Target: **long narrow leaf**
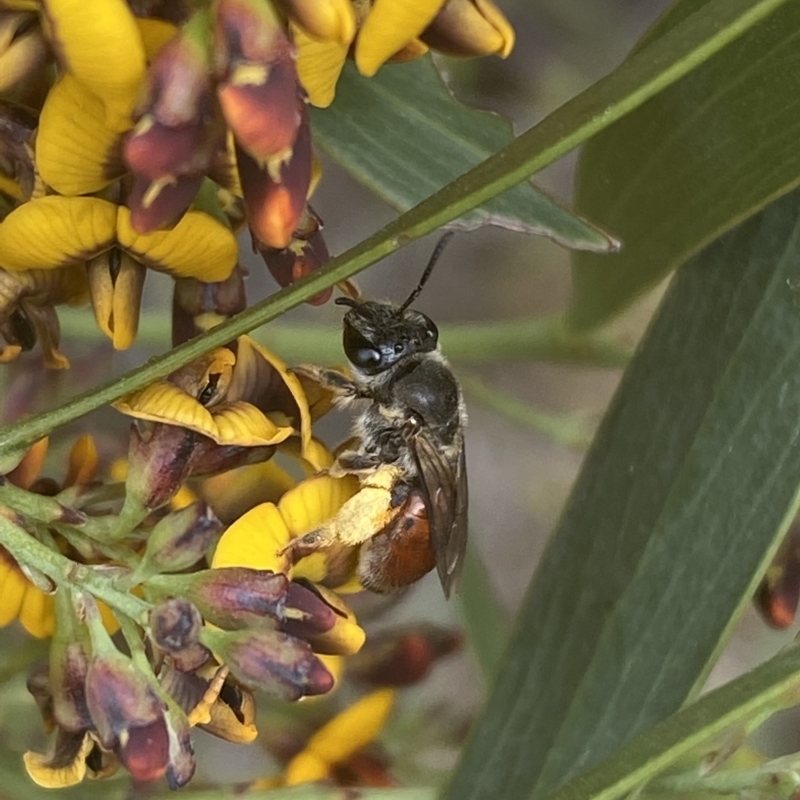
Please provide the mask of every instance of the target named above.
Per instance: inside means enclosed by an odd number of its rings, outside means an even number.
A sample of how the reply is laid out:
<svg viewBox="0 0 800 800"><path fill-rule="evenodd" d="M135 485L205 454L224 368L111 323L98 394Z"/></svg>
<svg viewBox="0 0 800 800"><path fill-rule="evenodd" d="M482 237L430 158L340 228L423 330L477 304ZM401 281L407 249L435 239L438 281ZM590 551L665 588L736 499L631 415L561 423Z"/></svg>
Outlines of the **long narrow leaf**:
<svg viewBox="0 0 800 800"><path fill-rule="evenodd" d="M595 138L585 148L580 163L577 202L579 209L606 225L625 241L621 253L603 259L581 254L574 257L574 292L571 320L581 329L602 323L709 242L800 182L800 104L796 103L800 85L800 3L792 1L694 72ZM645 47L698 5L698 0L680 0L648 36Z"/></svg>
<svg viewBox="0 0 800 800"><path fill-rule="evenodd" d="M501 796L506 800L545 796L571 777L598 763L631 737L679 708L705 674L737 611L746 600L797 506L800 465L800 317L794 286L800 271L800 194L789 195L699 255L678 276L622 384L603 423L526 600L486 714L470 742L447 797L460 800Z"/></svg>
<svg viewBox="0 0 800 800"><path fill-rule="evenodd" d="M341 166L397 210L404 212L494 153L513 139L512 125L497 115L463 106L452 95L428 58L408 64L388 66L371 79L360 76L352 65L347 66L338 83L335 104L311 114L316 143ZM495 224L515 230L545 235L568 247L599 252L614 250L618 244L612 237L562 207L530 183L522 183L467 215L462 222L470 225Z"/></svg>

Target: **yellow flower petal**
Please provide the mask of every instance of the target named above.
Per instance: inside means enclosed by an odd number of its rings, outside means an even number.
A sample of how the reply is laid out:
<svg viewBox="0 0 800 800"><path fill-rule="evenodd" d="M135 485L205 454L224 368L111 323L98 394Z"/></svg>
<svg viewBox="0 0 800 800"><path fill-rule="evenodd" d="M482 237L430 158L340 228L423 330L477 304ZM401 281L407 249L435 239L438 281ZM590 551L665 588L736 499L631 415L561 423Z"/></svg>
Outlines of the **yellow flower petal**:
<svg viewBox="0 0 800 800"><path fill-rule="evenodd" d="M142 292L147 270L126 252L115 247L91 260L87 264L88 275L93 309L98 326L111 340L115 349L123 351L132 345L137 336Z"/></svg>
<svg viewBox="0 0 800 800"><path fill-rule="evenodd" d="M287 557L278 555L279 551L289 542L290 535L282 516L275 505L271 503L263 503L252 509L227 529L218 543L212 562L212 568L234 567L238 566L287 573L289 565Z"/></svg>
<svg viewBox="0 0 800 800"><path fill-rule="evenodd" d="M17 618L26 592L31 585L19 569L18 565L4 549L0 548L0 627L7 625Z"/></svg>
<svg viewBox="0 0 800 800"><path fill-rule="evenodd" d="M183 485L173 497L170 501L170 508L173 510L179 510L187 507L197 501L198 498L194 491L186 485Z"/></svg>
<svg viewBox="0 0 800 800"><path fill-rule="evenodd" d="M8 270L49 269L83 261L107 248L113 243L118 208L110 202L92 197L76 197L44 196L23 204L10 213L0 224L0 266Z"/></svg>
<svg viewBox="0 0 800 800"><path fill-rule="evenodd" d="M466 57L496 54L505 59L514 47L515 35L513 28L499 9L489 0L447 0L439 13L423 35L425 42L439 51L449 55Z"/></svg>
<svg viewBox="0 0 800 800"><path fill-rule="evenodd" d="M329 765L322 759L307 750L303 750L289 761L284 771L283 782L285 786L293 786L310 782L322 781L328 777L330 769Z"/></svg>
<svg viewBox="0 0 800 800"><path fill-rule="evenodd" d="M351 0L281 0L281 4L285 9L289 17L296 21L306 31L318 40L329 41L334 41L346 47L352 42L356 32L356 17Z"/></svg>
<svg viewBox="0 0 800 800"><path fill-rule="evenodd" d="M138 26L145 52L146 60L150 63L164 45L178 33L178 26L164 20L153 18L137 18L136 22Z"/></svg>
<svg viewBox="0 0 800 800"><path fill-rule="evenodd" d="M289 372L286 364L271 352L246 335L238 338L236 366L228 392L228 397L233 400L243 398L255 402L254 395L265 396L265 406L261 406L266 413L278 409L272 404L270 395L274 393L276 401L281 402L280 390L273 388L274 374L270 374L274 369L289 392L300 418L294 421L300 433L303 450L309 445L311 438L311 417L301 383L296 376ZM288 413L290 408L280 408Z"/></svg>
<svg viewBox="0 0 800 800"><path fill-rule="evenodd" d="M159 381L121 398L113 403L113 406L123 413L136 418L175 425L193 430L213 438L218 432L211 413L207 409L181 389L165 381Z"/></svg>
<svg viewBox="0 0 800 800"><path fill-rule="evenodd" d="M296 64L299 81L308 94L311 104L320 107L329 107L335 96L335 87L346 61L349 47L337 41L320 41L311 37L297 25L291 24L292 35L297 49L297 59Z"/></svg>
<svg viewBox="0 0 800 800"><path fill-rule="evenodd" d="M173 229L146 234L138 234L131 225L129 209L119 206L117 222L117 237L121 246L128 250L135 259L151 268L171 274L176 277L193 277L206 282L219 282L229 277L236 263L238 255L238 245L232 232L221 223L203 212L190 211L185 214ZM0 266L2 260L0 249Z"/></svg>
<svg viewBox="0 0 800 800"><path fill-rule="evenodd" d="M277 502L283 494L295 485L295 480L273 459L263 463L248 465L205 478L201 485L202 498L212 506L217 516L225 523L232 522L260 503Z"/></svg>
<svg viewBox="0 0 800 800"><path fill-rule="evenodd" d="M257 408L248 402L238 401L224 404L213 409L212 414L217 430L215 441L220 444L231 445L257 446L278 444L287 439L294 432L292 426L276 426Z"/></svg>
<svg viewBox="0 0 800 800"><path fill-rule="evenodd" d="M87 434L78 438L71 449L68 460L68 470L63 486L67 487L89 483L93 479L97 469L99 458L96 446L93 437Z"/></svg>
<svg viewBox="0 0 800 800"><path fill-rule="evenodd" d="M318 473L327 469L332 465L334 458L326 446L313 436L304 449L297 439L289 439L281 445L280 450L299 460L301 468L307 477L311 477Z"/></svg>
<svg viewBox="0 0 800 800"><path fill-rule="evenodd" d="M374 75L383 64L412 40L417 38L434 18L443 4L444 0L376 0L359 32L355 49L356 66L362 74L368 77Z"/></svg>
<svg viewBox="0 0 800 800"><path fill-rule="evenodd" d="M80 195L99 191L126 171L115 147L119 138L118 134L108 129L105 122L105 109L102 101L72 75L66 74L57 81L48 94L41 112L36 142L36 165L44 181L59 193L65 195Z"/></svg>
<svg viewBox="0 0 800 800"><path fill-rule="evenodd" d="M353 475L342 478L333 478L327 475L318 475L300 483L281 498L278 506L292 537L301 536L313 530L335 515L341 506L357 492L359 487L358 481Z"/></svg>
<svg viewBox="0 0 800 800"><path fill-rule="evenodd" d="M23 192L19 183L12 178L4 174L0 174L0 193L4 194L16 201L23 200Z"/></svg>
<svg viewBox="0 0 800 800"><path fill-rule="evenodd" d="M342 656L353 655L360 650L366 639L366 633L358 624L354 614L338 595L339 589L335 591L320 585L315 588L326 603L338 612L336 622L333 628L324 633L315 635L312 641L313 649L317 652Z"/></svg>
<svg viewBox="0 0 800 800"><path fill-rule="evenodd" d="M29 447L19 462L13 470L9 470L8 478L11 483L23 489L28 489L40 474L49 448L49 437L44 437Z"/></svg>
<svg viewBox="0 0 800 800"><path fill-rule="evenodd" d="M50 30L50 37L69 71L103 101L106 109L106 121L109 127L119 133L132 127L130 116L145 73L145 53L136 20L124 0L42 0Z"/></svg>
<svg viewBox="0 0 800 800"><path fill-rule="evenodd" d="M371 693L357 701L336 716L311 736L304 751L314 755L327 764L334 765L343 762L372 742L384 727L393 706L394 692L389 689L382 689Z"/></svg>
<svg viewBox="0 0 800 800"><path fill-rule="evenodd" d="M55 614L53 598L43 592L32 584L30 582L23 598L18 617L21 624L30 634L38 638L46 638L52 636L55 625Z"/></svg>
<svg viewBox="0 0 800 800"><path fill-rule="evenodd" d="M54 752L44 754L28 751L23 756L23 762L30 778L39 786L50 789L63 788L79 784L84 779L86 772L86 759L95 744L89 734L59 734L62 747L57 740Z"/></svg>

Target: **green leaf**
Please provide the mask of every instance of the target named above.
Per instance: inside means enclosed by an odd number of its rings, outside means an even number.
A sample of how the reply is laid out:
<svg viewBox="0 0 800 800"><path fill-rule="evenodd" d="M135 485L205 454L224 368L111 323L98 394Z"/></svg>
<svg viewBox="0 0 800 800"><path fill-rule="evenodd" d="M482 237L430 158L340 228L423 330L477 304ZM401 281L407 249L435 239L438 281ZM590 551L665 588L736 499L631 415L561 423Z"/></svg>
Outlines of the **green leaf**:
<svg viewBox="0 0 800 800"><path fill-rule="evenodd" d="M343 168L398 211L405 211L452 181L513 140L512 124L498 115L466 107L453 97L429 57L409 63L385 66L373 79L359 75L353 64L347 64L338 83L335 102L328 109L311 109L315 143ZM493 223L513 230L546 235L564 246L605 253L617 248L617 240L558 205L555 201L529 183L523 183L464 216L460 222L467 228Z"/></svg>
<svg viewBox="0 0 800 800"><path fill-rule="evenodd" d="M746 603L797 507L800 476L800 322L796 284L800 271L800 194L789 195L700 254L680 272L626 374L599 431L524 604L486 714L471 739L447 797L465 800L501 795L506 800L545 796L571 777L598 763L631 737L678 709L705 675L738 610Z"/></svg>
<svg viewBox="0 0 800 800"><path fill-rule="evenodd" d="M587 328L604 322L711 241L800 183L800 105L796 102L800 86L800 3L791 2L751 29L744 36L665 91L588 142L580 161L576 203L581 212L601 222L623 240L621 253L602 259L585 253L574 256L574 292L570 317L576 327ZM632 59L646 54L652 42L670 31L699 6L711 7L700 0L680 0L652 31Z"/></svg>
<svg viewBox="0 0 800 800"><path fill-rule="evenodd" d="M198 356L277 317L327 287L352 276L406 244L454 220L542 169L688 73L788 0L711 0L706 6L606 78L602 79L485 161L410 210L321 269L196 338L113 381L91 388L56 409L35 415L13 425L0 427L0 457L30 444L56 428L163 377Z"/></svg>
<svg viewBox="0 0 800 800"><path fill-rule="evenodd" d="M467 554L458 594L459 605L467 633L469 643L474 652L484 678L488 681L492 678L509 638L510 628L507 614L499 602L484 562L474 548L470 548Z"/></svg>
<svg viewBox="0 0 800 800"><path fill-rule="evenodd" d="M605 761L579 778L574 779L551 796L551 800L617 800L682 759L694 757L699 763L703 747L718 742L719 735L740 730L751 730L754 725L781 709L796 704L800 678L800 649L795 645L754 670L713 691L634 739ZM702 784L698 762L694 764L697 784ZM711 784L724 784L708 775ZM712 797L695 792L692 796ZM650 796L646 788L643 796ZM724 776L724 772L715 775Z"/></svg>

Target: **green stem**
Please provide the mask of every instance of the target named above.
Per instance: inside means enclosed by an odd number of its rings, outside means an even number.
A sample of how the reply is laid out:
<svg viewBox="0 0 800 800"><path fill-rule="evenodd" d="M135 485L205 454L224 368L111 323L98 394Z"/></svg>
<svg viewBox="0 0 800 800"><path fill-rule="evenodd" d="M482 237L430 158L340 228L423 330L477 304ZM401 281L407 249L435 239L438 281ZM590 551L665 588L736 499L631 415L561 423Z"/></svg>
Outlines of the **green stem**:
<svg viewBox="0 0 800 800"><path fill-rule="evenodd" d="M800 781L797 773L800 768L800 755L794 753L787 756L775 759L751 769L729 769L704 775L698 770L664 776L656 779L648 785L648 793L691 793L710 792L729 795L752 791L761 791L773 796L788 796L796 789ZM788 792L780 791L781 783Z"/></svg>
<svg viewBox="0 0 800 800"><path fill-rule="evenodd" d="M403 246L452 221L541 170L639 106L699 66L776 9L787 0L712 0L648 47L630 57L620 68L584 91L489 158L314 273L211 330L119 378L81 394L62 406L0 429L0 454L33 442L58 427L169 374L187 362L275 318L332 285L353 276Z"/></svg>
<svg viewBox="0 0 800 800"><path fill-rule="evenodd" d="M150 606L135 596L118 591L112 584L112 580L102 575L92 566L79 564L44 545L8 519L0 514L0 543L13 557L18 563L38 569L61 587L69 588L76 587L85 590L111 607L142 623L147 620Z"/></svg>
<svg viewBox="0 0 800 800"><path fill-rule="evenodd" d="M63 505L54 498L30 492L0 478L0 505L4 506L19 514L34 520L47 523L63 522L76 525L80 525L86 522L85 515Z"/></svg>
<svg viewBox="0 0 800 800"><path fill-rule="evenodd" d="M139 629L134 621L125 615L120 615L118 619L120 627L128 647L133 662L147 675L152 674L152 668L146 654Z"/></svg>
<svg viewBox="0 0 800 800"><path fill-rule="evenodd" d="M591 442L597 422L585 414L561 415L545 412L506 394L490 388L478 379L461 373L458 378L468 397L520 424L529 427L546 435L565 446L584 448Z"/></svg>

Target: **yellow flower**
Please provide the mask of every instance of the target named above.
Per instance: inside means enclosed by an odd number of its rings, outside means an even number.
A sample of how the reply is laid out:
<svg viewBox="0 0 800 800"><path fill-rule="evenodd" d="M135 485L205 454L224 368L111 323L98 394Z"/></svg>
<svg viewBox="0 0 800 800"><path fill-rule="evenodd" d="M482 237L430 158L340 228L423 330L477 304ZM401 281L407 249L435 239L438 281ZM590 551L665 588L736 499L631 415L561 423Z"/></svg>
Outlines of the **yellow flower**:
<svg viewBox="0 0 800 800"><path fill-rule="evenodd" d="M354 56L357 68L364 76L373 76L386 61L405 61L424 55L429 46L449 55L464 56L498 55L504 58L511 52L514 42L514 31L499 9L489 0L375 0L371 4L365 0L353 0L359 29L355 37ZM298 53L297 66L299 78L314 105L325 107L333 101L336 83L350 51L350 43L337 38L319 36L297 16L291 26Z"/></svg>
<svg viewBox="0 0 800 800"><path fill-rule="evenodd" d="M389 689L381 689L361 698L325 724L310 737L304 749L289 761L283 775L283 785L290 786L308 782L323 780L330 777L332 769L346 761L363 749L377 737L385 725L393 706L394 692Z"/></svg>
<svg viewBox="0 0 800 800"><path fill-rule="evenodd" d="M355 477L333 478L327 475L317 475L301 482L284 494L277 504L269 502L257 505L233 523L223 535L217 547L212 563L213 567L243 566L283 573L294 579L303 578L316 583L324 582L340 591L359 591L361 587L353 577L355 564L352 552L346 551L318 552L301 559L292 566L288 554L281 552L291 540L312 530L336 514L340 507L358 491L359 485Z"/></svg>
<svg viewBox="0 0 800 800"><path fill-rule="evenodd" d="M88 299L88 289L85 270L79 265L53 270L29 270L21 272L10 272L0 269L0 333L7 342L7 346L0 350L0 363L6 363L16 358L21 352L31 349L38 340L41 348L45 365L50 368L68 367L68 361L58 348L60 337L59 326L55 306L60 304L81 305Z"/></svg>
<svg viewBox="0 0 800 800"><path fill-rule="evenodd" d="M61 59L63 67L100 99L105 108L107 127L115 131L124 131L130 127L130 117L145 71L145 49L136 20L124 0L42 0L47 33Z"/></svg>

